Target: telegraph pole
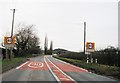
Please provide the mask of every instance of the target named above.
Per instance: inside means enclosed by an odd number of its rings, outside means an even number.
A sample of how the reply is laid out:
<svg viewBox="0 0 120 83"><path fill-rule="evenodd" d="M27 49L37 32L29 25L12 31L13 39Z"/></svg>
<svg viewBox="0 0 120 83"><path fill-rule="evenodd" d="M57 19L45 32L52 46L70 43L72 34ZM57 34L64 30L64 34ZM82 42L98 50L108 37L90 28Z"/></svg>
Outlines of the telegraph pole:
<svg viewBox="0 0 120 83"><path fill-rule="evenodd" d="M86 51L86 22L84 22L84 55ZM87 57L87 63L89 63L88 53L87 55L86 53Z"/></svg>
<svg viewBox="0 0 120 83"><path fill-rule="evenodd" d="M14 23L15 11L17 9L11 9L13 12L12 24L11 35L11 39L13 37L13 33ZM10 50L10 60L12 56L13 58L14 56L12 51L13 49L13 47L11 47Z"/></svg>
<svg viewBox="0 0 120 83"><path fill-rule="evenodd" d="M86 39L86 22L84 22L84 55L85 53L85 49L86 45L85 47Z"/></svg>
<svg viewBox="0 0 120 83"><path fill-rule="evenodd" d="M11 35L12 38L13 34L14 23L15 11L17 9L10 9L13 11L13 15L12 24Z"/></svg>

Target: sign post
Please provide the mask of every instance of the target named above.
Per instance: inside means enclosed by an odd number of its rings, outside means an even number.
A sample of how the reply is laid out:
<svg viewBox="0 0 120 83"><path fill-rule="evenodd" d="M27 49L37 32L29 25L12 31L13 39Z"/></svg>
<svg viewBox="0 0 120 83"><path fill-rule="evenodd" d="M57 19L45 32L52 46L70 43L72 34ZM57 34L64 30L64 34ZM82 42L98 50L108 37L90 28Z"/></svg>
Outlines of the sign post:
<svg viewBox="0 0 120 83"><path fill-rule="evenodd" d="M87 42L86 45L87 58L87 63L89 63L89 59L88 54L90 54L90 53L95 51L95 43L93 42ZM91 63L93 63L93 59L91 54Z"/></svg>
<svg viewBox="0 0 120 83"><path fill-rule="evenodd" d="M10 50L11 48L14 48L15 38L14 37L4 37L4 45L6 50L6 59L11 58L12 55L11 50L10 53L8 54L9 51L8 50ZM9 55L10 54L10 55Z"/></svg>

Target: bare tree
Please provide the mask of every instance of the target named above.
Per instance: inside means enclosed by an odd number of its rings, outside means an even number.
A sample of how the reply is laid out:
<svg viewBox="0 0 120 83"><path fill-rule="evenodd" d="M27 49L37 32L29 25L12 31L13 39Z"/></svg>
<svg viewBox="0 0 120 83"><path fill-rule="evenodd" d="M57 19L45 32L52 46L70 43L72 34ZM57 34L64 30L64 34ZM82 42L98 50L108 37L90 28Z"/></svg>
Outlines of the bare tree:
<svg viewBox="0 0 120 83"><path fill-rule="evenodd" d="M33 31L34 25L26 25L20 24L19 23L18 28L20 28L15 35L16 41L17 54L21 54L19 53L24 54L27 52L29 52L29 50L38 46L39 44L39 39L35 34L34 32L33 34Z"/></svg>

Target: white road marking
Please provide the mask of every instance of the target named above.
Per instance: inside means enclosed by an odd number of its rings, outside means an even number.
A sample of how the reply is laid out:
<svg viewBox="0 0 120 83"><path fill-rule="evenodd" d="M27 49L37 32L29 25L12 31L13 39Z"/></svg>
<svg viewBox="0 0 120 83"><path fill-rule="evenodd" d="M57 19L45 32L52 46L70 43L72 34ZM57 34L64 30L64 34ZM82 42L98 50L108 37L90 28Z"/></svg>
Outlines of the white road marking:
<svg viewBox="0 0 120 83"><path fill-rule="evenodd" d="M54 77L57 81L57 82L61 83L57 76L55 75L49 66L46 61L45 57L44 55L44 60L48 68Z"/></svg>
<svg viewBox="0 0 120 83"><path fill-rule="evenodd" d="M28 60L27 62L26 62L21 65L15 68L18 69L20 68L29 62Z"/></svg>
<svg viewBox="0 0 120 83"><path fill-rule="evenodd" d="M52 64L61 72L71 80L75 82L76 83L76 81L69 76L60 69L54 64L52 62L46 57L47 58L49 62L51 62L51 64Z"/></svg>
<svg viewBox="0 0 120 83"><path fill-rule="evenodd" d="M69 80L71 79L65 78L60 78L58 79L65 80Z"/></svg>
<svg viewBox="0 0 120 83"><path fill-rule="evenodd" d="M28 65L29 67L34 68L38 68L43 67L43 63L37 62L30 62ZM41 65L40 66L40 64L41 64Z"/></svg>

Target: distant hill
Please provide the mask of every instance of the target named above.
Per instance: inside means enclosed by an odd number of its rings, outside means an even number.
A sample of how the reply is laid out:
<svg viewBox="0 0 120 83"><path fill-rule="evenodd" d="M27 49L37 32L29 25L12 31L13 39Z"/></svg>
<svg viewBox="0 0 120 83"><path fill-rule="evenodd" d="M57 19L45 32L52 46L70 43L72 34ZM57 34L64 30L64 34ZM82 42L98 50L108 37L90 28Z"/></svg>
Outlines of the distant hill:
<svg viewBox="0 0 120 83"><path fill-rule="evenodd" d="M64 49L58 48L59 49L54 49L53 52L54 54L58 54L69 53L70 51Z"/></svg>

